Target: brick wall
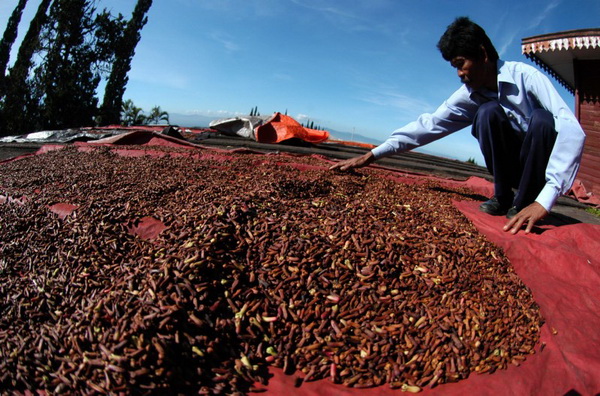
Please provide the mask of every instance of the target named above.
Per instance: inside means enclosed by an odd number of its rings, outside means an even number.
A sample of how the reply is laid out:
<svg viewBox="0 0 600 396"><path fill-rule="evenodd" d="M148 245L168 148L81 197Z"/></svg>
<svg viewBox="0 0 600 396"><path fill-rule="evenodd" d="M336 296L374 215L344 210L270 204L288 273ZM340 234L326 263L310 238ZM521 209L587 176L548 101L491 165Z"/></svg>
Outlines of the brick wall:
<svg viewBox="0 0 600 396"><path fill-rule="evenodd" d="M576 100L576 110L577 116L586 134L586 142L578 178L582 181L587 191L592 191L596 196L600 196L600 72L600 60L575 60L574 65L577 91Z"/></svg>

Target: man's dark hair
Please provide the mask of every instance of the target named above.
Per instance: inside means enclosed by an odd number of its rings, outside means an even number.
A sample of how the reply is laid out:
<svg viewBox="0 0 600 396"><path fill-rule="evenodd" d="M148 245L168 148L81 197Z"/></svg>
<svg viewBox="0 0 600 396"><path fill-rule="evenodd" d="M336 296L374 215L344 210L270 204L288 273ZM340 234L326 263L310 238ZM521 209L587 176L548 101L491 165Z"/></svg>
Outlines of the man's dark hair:
<svg viewBox="0 0 600 396"><path fill-rule="evenodd" d="M495 62L499 58L498 54L490 39L482 28L467 17L458 17L449 26L438 42L437 47L446 61L450 61L457 56L462 56L473 59L481 59L482 55L481 46L484 47L490 60Z"/></svg>

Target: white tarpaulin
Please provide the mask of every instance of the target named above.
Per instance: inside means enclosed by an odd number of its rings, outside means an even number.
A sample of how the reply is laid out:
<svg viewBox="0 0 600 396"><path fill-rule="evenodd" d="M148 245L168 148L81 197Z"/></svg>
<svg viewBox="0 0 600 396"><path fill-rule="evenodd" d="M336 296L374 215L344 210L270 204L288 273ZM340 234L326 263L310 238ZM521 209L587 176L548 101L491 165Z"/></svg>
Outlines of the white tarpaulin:
<svg viewBox="0 0 600 396"><path fill-rule="evenodd" d="M222 119L214 120L210 122L209 127L214 129L224 134L232 136L239 136L250 139L257 140L255 134L255 129L274 116L270 116L246 116Z"/></svg>

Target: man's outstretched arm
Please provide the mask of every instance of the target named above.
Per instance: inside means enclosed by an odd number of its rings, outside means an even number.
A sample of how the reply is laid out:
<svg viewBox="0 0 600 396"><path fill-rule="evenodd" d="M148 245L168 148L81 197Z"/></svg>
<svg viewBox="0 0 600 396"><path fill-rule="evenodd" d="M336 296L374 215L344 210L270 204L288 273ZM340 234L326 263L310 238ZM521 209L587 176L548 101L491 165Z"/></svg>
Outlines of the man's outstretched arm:
<svg viewBox="0 0 600 396"><path fill-rule="evenodd" d="M333 170L338 169L344 171L351 169L367 166L375 161L375 157L371 151L366 153L366 154L356 157L341 161L333 165L328 169Z"/></svg>

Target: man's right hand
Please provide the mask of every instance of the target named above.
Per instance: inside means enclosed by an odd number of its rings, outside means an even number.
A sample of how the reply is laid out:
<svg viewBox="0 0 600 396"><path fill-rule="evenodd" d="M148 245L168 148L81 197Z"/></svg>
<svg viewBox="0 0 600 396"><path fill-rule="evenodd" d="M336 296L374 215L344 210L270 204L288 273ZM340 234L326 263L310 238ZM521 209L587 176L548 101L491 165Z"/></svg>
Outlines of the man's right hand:
<svg viewBox="0 0 600 396"><path fill-rule="evenodd" d="M338 170L344 171L356 168L367 166L375 161L374 154L370 151L365 154L361 156L352 158L338 162L329 168L331 170L340 169Z"/></svg>

